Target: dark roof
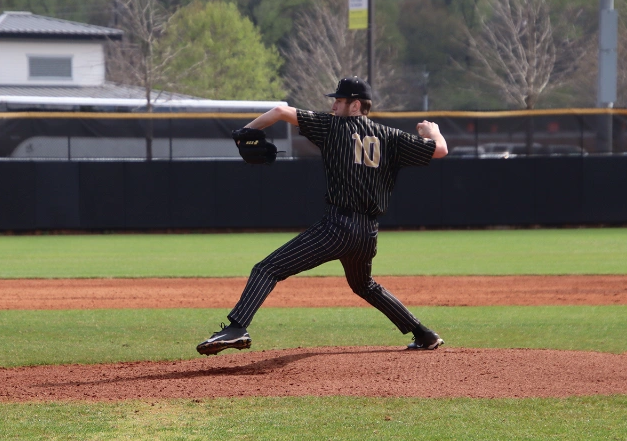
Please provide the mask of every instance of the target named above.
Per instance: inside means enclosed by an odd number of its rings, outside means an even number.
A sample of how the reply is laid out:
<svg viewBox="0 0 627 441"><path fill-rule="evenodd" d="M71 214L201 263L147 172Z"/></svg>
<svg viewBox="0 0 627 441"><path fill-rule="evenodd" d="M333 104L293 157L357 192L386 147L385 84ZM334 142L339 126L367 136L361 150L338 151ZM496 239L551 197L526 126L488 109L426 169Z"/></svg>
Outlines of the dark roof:
<svg viewBox="0 0 627 441"><path fill-rule="evenodd" d="M5 11L0 17L0 38L61 38L84 39L111 39L118 40L122 38L123 31L116 29L92 25L48 17L36 15L29 12L19 12Z"/></svg>

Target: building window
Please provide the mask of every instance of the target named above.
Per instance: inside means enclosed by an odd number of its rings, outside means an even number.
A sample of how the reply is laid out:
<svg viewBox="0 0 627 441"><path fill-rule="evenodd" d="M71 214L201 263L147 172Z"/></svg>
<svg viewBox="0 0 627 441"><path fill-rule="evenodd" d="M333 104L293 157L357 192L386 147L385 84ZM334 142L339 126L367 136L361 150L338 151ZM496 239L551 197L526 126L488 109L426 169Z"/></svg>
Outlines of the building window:
<svg viewBox="0 0 627 441"><path fill-rule="evenodd" d="M72 79L72 58L64 56L57 57L45 56L29 56L29 78L34 79Z"/></svg>

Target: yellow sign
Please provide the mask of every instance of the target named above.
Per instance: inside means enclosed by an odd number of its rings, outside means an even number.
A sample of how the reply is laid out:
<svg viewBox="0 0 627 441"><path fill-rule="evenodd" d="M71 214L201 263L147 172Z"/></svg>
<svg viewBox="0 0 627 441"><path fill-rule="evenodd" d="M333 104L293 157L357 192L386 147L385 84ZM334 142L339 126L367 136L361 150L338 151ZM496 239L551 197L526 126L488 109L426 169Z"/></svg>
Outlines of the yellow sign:
<svg viewBox="0 0 627 441"><path fill-rule="evenodd" d="M349 0L349 25L348 27L350 30L355 29L368 29L368 0Z"/></svg>

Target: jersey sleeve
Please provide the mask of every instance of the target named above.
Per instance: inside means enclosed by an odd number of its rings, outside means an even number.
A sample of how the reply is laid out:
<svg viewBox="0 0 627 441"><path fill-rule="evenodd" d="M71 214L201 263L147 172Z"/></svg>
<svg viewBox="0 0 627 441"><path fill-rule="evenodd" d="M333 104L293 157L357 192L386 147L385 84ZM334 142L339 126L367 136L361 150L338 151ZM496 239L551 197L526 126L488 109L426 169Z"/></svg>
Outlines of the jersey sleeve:
<svg viewBox="0 0 627 441"><path fill-rule="evenodd" d="M425 166L429 164L435 150L435 141L401 131L398 138L398 149L399 165L404 166Z"/></svg>
<svg viewBox="0 0 627 441"><path fill-rule="evenodd" d="M308 139L320 148L323 148L329 129L331 123L332 115L325 113L297 109L297 116L299 131L300 134Z"/></svg>

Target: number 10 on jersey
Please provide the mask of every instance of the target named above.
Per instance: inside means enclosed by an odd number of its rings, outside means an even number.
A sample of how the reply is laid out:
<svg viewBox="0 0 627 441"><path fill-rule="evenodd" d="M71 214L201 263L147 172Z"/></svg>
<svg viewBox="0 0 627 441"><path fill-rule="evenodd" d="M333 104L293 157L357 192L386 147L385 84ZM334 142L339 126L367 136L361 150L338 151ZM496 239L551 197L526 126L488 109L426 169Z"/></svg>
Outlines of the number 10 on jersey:
<svg viewBox="0 0 627 441"><path fill-rule="evenodd" d="M380 148L380 142L378 138L374 136L365 136L362 141L358 133L354 133L352 137L354 141L355 163L365 165L369 167L377 168L380 163L380 157L381 153Z"/></svg>

